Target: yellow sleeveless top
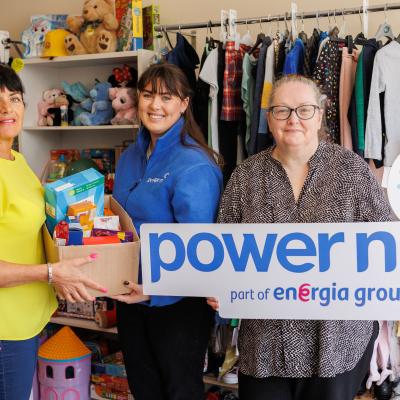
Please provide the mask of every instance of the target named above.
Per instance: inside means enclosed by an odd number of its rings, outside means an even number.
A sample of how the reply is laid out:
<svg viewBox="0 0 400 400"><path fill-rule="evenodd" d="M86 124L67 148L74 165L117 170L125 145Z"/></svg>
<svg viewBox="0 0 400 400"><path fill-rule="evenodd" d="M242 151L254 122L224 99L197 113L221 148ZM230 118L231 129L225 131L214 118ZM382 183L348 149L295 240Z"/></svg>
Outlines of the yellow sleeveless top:
<svg viewBox="0 0 400 400"><path fill-rule="evenodd" d="M12 161L0 158L0 260L20 264L39 264L45 262L45 257L41 229L45 219L43 188L21 154L13 151L14 160ZM0 287L0 340L22 340L31 338L40 332L49 320L57 305L53 288L45 282L34 282L7 288Z"/></svg>

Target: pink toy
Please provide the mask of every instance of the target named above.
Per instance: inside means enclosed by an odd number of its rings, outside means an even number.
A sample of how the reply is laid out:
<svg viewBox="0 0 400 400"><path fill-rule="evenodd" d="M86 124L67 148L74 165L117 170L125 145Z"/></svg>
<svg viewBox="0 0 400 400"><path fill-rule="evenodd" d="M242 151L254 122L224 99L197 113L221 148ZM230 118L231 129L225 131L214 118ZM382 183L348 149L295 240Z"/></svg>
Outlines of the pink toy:
<svg viewBox="0 0 400 400"><path fill-rule="evenodd" d="M132 88L128 88L124 87L118 88L109 88L109 96L112 101L112 106L115 112L115 115L113 119L111 119L111 124L115 125L132 124L137 123L137 101L136 90Z"/></svg>
<svg viewBox="0 0 400 400"><path fill-rule="evenodd" d="M68 105L69 104L65 94L61 89L53 88L55 89L49 89L44 91L42 95L42 100L38 104L38 126L53 126L53 117L48 113L49 108L58 108L62 105Z"/></svg>
<svg viewBox="0 0 400 400"><path fill-rule="evenodd" d="M38 373L40 385L40 400L90 400L89 392L89 388L91 368L91 352L80 340L73 332L70 328L66 326L59 331L42 345L39 350L38 365Z"/></svg>

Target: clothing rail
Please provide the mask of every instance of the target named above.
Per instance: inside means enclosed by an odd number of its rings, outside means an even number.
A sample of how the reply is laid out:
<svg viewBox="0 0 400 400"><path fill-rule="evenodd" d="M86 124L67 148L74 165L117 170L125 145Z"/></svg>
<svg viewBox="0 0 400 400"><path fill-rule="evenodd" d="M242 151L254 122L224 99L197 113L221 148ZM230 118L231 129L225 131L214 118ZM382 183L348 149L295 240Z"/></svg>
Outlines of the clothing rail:
<svg viewBox="0 0 400 400"><path fill-rule="evenodd" d="M359 14L361 17L363 13L363 6L353 8L344 8L312 12L297 12L296 19L305 19L331 17ZM185 24L163 25L159 25L155 26L155 30L159 32L165 31L187 29L218 27L221 27L221 21L210 21L206 22L192 23ZM241 18L236 20L236 24L252 24L265 22L284 21L291 20L291 13L285 13L285 14L265 16L263 17ZM367 12L383 12L391 10L396 10L400 9L400 3L387 3L387 4L368 6L366 9Z"/></svg>

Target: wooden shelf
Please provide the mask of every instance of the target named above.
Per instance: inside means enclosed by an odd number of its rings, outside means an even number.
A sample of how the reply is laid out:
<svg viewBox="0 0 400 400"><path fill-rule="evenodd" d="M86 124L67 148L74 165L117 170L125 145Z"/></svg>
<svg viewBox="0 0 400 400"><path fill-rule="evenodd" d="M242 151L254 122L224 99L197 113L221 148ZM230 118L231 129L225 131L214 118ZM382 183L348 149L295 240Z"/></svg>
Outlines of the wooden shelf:
<svg viewBox="0 0 400 400"><path fill-rule="evenodd" d="M137 51L129 51L105 53L89 54L70 56L65 56L55 57L51 59L49 58L36 58L24 59L24 64L31 66L41 66L61 68L65 67L78 66L106 65L115 64L132 63L133 57L137 57L139 53L143 54L147 53L155 54L147 50L139 50Z"/></svg>
<svg viewBox="0 0 400 400"><path fill-rule="evenodd" d="M105 125L83 126L63 126L65 127L59 126L28 126L24 127L24 130L29 131L43 131L41 132L50 131L56 131L60 132L65 131L83 131L87 132L103 130L101 131L114 131L129 130L138 129L140 125L136 124L134 125Z"/></svg>
<svg viewBox="0 0 400 400"><path fill-rule="evenodd" d="M207 375L204 375L203 378L204 383L208 385L214 385L228 389L236 391L238 390L238 385L236 384L228 384L222 381L217 380L215 377Z"/></svg>
<svg viewBox="0 0 400 400"><path fill-rule="evenodd" d="M100 328L93 320L89 320L77 318L59 317L51 317L50 322L61 325L67 325L73 327L81 328L86 329L111 333L117 333L117 329L116 327L105 329L107 328Z"/></svg>

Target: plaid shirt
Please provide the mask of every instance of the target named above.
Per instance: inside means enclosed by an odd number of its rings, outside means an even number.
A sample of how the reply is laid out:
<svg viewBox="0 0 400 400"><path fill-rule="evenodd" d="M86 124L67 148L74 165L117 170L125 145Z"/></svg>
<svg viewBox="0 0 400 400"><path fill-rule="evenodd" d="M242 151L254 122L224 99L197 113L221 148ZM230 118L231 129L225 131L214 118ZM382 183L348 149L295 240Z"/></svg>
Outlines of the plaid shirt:
<svg viewBox="0 0 400 400"><path fill-rule="evenodd" d="M225 65L223 85L223 97L221 115L221 120L228 121L243 121L245 116L243 108L243 103L241 97L242 67L244 53L251 48L241 43L239 50L235 50L235 41L227 41L225 51Z"/></svg>

